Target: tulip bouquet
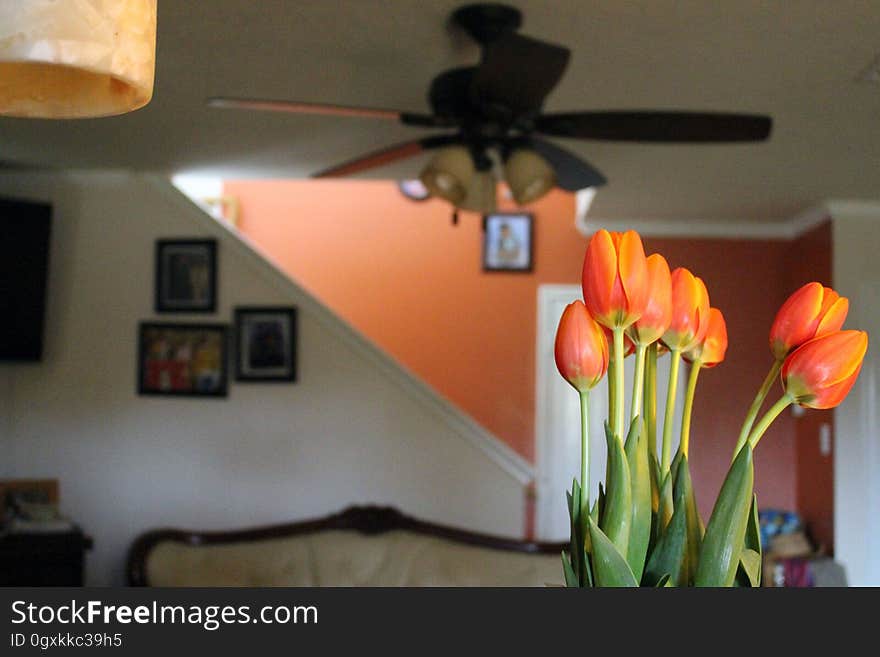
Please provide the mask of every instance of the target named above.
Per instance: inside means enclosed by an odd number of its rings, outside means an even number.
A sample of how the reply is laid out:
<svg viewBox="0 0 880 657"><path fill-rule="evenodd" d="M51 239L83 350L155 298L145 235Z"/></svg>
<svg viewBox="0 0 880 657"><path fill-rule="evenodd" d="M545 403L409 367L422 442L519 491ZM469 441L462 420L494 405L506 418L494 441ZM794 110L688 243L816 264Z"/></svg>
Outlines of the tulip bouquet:
<svg viewBox="0 0 880 657"><path fill-rule="evenodd" d="M759 586L761 578L761 550L754 482L753 452L772 423L789 404L826 409L839 405L854 384L867 348L866 332L841 329L848 310L848 300L818 283L809 283L794 293L780 309L770 331L770 347L774 361L748 412L732 456L732 461L707 524L703 523L697 508L688 465L691 417L699 372L723 362L727 346L727 330L722 312L711 307L705 283L683 267L672 271L659 253L646 258L640 236L632 230L622 234L600 230L593 236L586 251L582 279L584 300L568 305L559 323L554 354L560 372L581 396L581 475L567 496L572 528L570 549L562 555L566 586ZM605 429L607 449L606 476L596 499L590 499L589 462L589 394L608 373L609 407ZM673 421L676 414L676 390L682 359L690 365L682 411L678 450L672 455ZM663 424L658 428L657 404L662 392L657 381L657 359L667 355L670 360ZM775 381L781 378L783 394L759 419L759 413ZM628 409L623 360L634 353L635 364Z"/></svg>

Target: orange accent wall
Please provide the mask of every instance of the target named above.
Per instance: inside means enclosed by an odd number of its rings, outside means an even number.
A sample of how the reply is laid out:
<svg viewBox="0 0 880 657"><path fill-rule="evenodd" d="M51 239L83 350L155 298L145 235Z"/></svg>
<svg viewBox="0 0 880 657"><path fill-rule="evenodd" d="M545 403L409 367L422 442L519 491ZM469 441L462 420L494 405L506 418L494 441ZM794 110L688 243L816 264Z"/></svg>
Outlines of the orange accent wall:
<svg viewBox="0 0 880 657"><path fill-rule="evenodd" d="M406 200L392 182L327 180L323 181L229 181L224 191L241 200L240 230L277 264L349 322L530 461L534 459L535 352L537 287L544 283L578 283L587 240L574 227L574 198L557 190L527 209L535 214L535 265L533 274L483 273L481 267L481 221L475 214L462 213L458 226L451 226L451 207L437 199L419 203ZM692 430L693 475L702 513L707 516L728 465L741 420L770 363L766 335L777 308L792 289L788 275L790 242L707 239L646 239L646 250L663 252L672 266L686 265L706 280L712 300L726 314L731 342L726 363L701 375ZM762 506L796 507L794 420L786 413L763 439L757 455L757 488Z"/></svg>

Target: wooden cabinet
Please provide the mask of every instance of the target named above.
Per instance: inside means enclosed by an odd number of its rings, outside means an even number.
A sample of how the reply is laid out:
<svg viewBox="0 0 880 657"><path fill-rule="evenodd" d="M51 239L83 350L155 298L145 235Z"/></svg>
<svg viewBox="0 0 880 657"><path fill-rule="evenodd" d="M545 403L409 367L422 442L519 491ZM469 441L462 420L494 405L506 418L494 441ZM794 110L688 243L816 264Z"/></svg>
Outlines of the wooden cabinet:
<svg viewBox="0 0 880 657"><path fill-rule="evenodd" d="M82 586L84 582L84 567L85 553L92 547L92 540L78 529L70 532L34 534L17 533L0 536L0 586Z"/></svg>

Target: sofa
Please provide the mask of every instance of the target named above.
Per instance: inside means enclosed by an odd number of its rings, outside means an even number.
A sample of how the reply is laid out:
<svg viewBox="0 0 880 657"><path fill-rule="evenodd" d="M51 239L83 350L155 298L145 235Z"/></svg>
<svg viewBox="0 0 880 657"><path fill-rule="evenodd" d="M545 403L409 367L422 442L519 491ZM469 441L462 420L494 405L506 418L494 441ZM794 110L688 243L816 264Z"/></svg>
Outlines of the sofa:
<svg viewBox="0 0 880 657"><path fill-rule="evenodd" d="M222 532L201 532L176 529L157 529L142 534L133 542L128 555L128 582L134 586L358 586L510 586L531 587L563 584L560 554L567 544L532 542L498 537L419 520L390 507L353 507L326 517L282 525Z"/></svg>

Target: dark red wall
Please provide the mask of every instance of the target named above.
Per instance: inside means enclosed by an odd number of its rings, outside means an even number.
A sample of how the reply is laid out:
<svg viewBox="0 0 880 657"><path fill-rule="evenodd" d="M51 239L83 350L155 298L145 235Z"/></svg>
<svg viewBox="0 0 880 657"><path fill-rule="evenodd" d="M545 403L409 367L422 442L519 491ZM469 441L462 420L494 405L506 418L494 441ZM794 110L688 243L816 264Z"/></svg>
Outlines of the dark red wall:
<svg viewBox="0 0 880 657"><path fill-rule="evenodd" d="M797 508L803 517L814 540L826 547L829 551L833 549L833 495L834 441L834 411L809 410L794 421L797 483L796 490ZM832 285L832 236L830 220L791 243L789 254L789 279L793 289L805 281L815 280L827 285ZM832 438L832 452L826 456L821 454L819 442L820 429L823 424L830 425Z"/></svg>
<svg viewBox="0 0 880 657"><path fill-rule="evenodd" d="M724 313L728 329L729 346L724 364L701 373L696 395L691 436L691 468L701 513L707 518L727 470L743 418L772 362L768 344L768 332L775 314L788 292L788 255L790 243L778 240L662 239L645 239L646 253L659 252L665 255L671 268L685 266L704 279L710 294L710 303ZM794 421L789 413L780 417L763 438L756 452L756 489L761 507L795 508L795 467ZM778 396L782 393L779 387L770 394Z"/></svg>

